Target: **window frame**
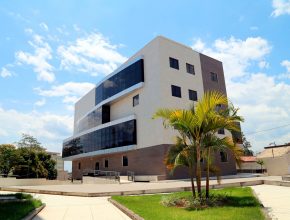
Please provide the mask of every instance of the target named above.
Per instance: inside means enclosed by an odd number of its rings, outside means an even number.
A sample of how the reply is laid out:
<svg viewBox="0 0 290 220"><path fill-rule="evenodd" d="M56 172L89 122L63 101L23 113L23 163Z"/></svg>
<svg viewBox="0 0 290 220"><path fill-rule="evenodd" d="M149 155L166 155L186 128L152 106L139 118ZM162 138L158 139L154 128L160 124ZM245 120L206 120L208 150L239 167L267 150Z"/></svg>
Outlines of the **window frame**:
<svg viewBox="0 0 290 220"><path fill-rule="evenodd" d="M194 90L188 89L189 100L194 101L198 101L197 91ZM193 99L191 99L191 93L193 95Z"/></svg>
<svg viewBox="0 0 290 220"><path fill-rule="evenodd" d="M210 75L211 81L216 82L218 82L218 74L214 72L210 72Z"/></svg>
<svg viewBox="0 0 290 220"><path fill-rule="evenodd" d="M104 159L104 168L109 168L109 160L108 159Z"/></svg>
<svg viewBox="0 0 290 220"><path fill-rule="evenodd" d="M171 85L171 93L173 97L182 98L182 96L181 87L175 85ZM178 94L175 95L174 93L175 89L179 89L179 90Z"/></svg>
<svg viewBox="0 0 290 220"><path fill-rule="evenodd" d="M122 155L122 166L124 167L128 167L129 166L129 162L128 157L127 155ZM127 160L127 165L124 164L124 158L128 159Z"/></svg>
<svg viewBox="0 0 290 220"><path fill-rule="evenodd" d="M175 58L171 57L169 57L169 64L170 68L172 68L178 70L179 70L179 60Z"/></svg>
<svg viewBox="0 0 290 220"><path fill-rule="evenodd" d="M186 63L186 69L187 73L194 75L195 75L195 69L194 65L190 64L191 63ZM190 72L191 68L190 70L191 66L193 71L194 72Z"/></svg>
<svg viewBox="0 0 290 220"><path fill-rule="evenodd" d="M138 94L134 96L133 95L133 99L132 102L134 103L132 103L134 108L136 106L139 105L139 97L140 99L139 94ZM134 101L136 97L137 103L134 102Z"/></svg>
<svg viewBox="0 0 290 220"><path fill-rule="evenodd" d="M221 163L227 163L228 161L228 156L227 152L223 151L220 151L220 159ZM223 158L222 153L224 156L225 160L223 160Z"/></svg>
<svg viewBox="0 0 290 220"><path fill-rule="evenodd" d="M223 128L219 128L221 129L218 129L217 133L220 135L225 135L225 129Z"/></svg>

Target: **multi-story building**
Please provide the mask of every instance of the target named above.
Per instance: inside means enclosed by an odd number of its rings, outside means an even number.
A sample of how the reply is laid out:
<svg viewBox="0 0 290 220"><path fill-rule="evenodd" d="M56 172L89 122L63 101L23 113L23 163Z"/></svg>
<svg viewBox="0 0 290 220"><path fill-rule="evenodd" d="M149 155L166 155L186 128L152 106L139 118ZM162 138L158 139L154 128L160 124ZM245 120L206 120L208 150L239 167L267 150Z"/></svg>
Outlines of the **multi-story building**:
<svg viewBox="0 0 290 220"><path fill-rule="evenodd" d="M164 158L169 148L175 141L176 132L171 129L164 129L162 119L153 120L152 116L159 108L188 108L198 100L206 91L217 90L226 94L225 82L222 63L219 61L197 52L188 47L161 36L154 39L116 70L101 81L90 91L75 104L74 129L74 135L63 142L63 156L65 160L72 160L72 170L74 178L80 176L84 169L119 171L124 174L128 171L133 171L137 175L158 175L171 178L164 164ZM222 174L236 174L235 162L231 154L221 152L216 155L216 162L222 169ZM181 178L187 176L186 168L178 168L173 178ZM221 130L219 135L232 135L227 131Z"/></svg>

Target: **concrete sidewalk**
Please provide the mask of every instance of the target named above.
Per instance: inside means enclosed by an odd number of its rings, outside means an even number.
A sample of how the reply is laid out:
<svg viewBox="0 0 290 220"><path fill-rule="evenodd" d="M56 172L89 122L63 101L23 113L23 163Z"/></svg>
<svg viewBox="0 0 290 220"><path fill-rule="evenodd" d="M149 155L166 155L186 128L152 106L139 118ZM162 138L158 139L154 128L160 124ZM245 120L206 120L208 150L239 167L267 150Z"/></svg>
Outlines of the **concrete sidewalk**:
<svg viewBox="0 0 290 220"><path fill-rule="evenodd" d="M176 180L174 181L164 181L145 183L136 182L132 183L114 184L80 184L58 185L51 185L29 186L21 186L5 188L3 186L2 190L7 191L20 191L34 193L43 193L59 195L84 196L100 196L123 195L127 194L134 195L132 194L156 193L167 192L182 191L190 189L191 184L189 180ZM210 180L211 187L217 188L224 187L233 187L251 185L257 185L262 184L262 181L266 180L270 180L281 181L281 177L249 177L251 178L246 178L222 179L222 185L218 185L216 180ZM205 186L205 181L202 181L202 185Z"/></svg>
<svg viewBox="0 0 290 220"><path fill-rule="evenodd" d="M270 216L273 220L275 219L282 220L289 220L290 218L290 187L277 186L269 185L258 185L256 186L251 186L251 187L254 191L264 206L269 212Z"/></svg>
<svg viewBox="0 0 290 220"><path fill-rule="evenodd" d="M108 197L86 197L64 196L56 195L36 194L32 194L35 198L39 198L47 206L32 220L129 220L131 219L108 201ZM10 193L10 192L0 191L1 194Z"/></svg>

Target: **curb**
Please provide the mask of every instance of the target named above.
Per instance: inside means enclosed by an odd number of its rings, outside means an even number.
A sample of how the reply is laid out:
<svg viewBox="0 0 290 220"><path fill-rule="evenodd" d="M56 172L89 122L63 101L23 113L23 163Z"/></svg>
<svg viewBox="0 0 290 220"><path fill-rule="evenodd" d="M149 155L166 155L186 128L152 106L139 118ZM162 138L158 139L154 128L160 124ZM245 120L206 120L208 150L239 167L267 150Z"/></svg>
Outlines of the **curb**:
<svg viewBox="0 0 290 220"><path fill-rule="evenodd" d="M117 208L133 220L143 220L145 219L141 217L126 207L116 201L111 199L112 198L108 198L108 201L111 203Z"/></svg>
<svg viewBox="0 0 290 220"><path fill-rule="evenodd" d="M32 220L41 210L42 212L42 210L46 205L47 204L43 204L43 205L37 208L30 212L27 216L22 219L23 220Z"/></svg>

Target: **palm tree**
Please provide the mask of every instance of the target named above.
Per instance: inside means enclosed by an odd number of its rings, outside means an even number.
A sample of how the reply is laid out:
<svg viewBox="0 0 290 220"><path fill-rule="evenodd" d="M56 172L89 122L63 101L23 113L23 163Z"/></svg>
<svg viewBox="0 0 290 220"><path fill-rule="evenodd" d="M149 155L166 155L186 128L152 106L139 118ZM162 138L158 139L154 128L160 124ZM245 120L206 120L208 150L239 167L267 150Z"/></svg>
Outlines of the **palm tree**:
<svg viewBox="0 0 290 220"><path fill-rule="evenodd" d="M201 154L204 147L204 142L207 136L215 134L217 130L222 128L231 131L238 131L238 128L236 124L237 121L242 121L243 119L237 115L237 109L231 109L228 105L228 101L225 95L224 95L219 92L214 91L205 93L202 99L197 103L196 108L192 107L192 108L188 110L180 109L170 110L172 109L160 109L154 114L153 118L162 118L165 127L171 127L180 133L182 137L185 136L188 142L188 147L191 152L195 152L194 154L190 154L190 156L194 156L196 174L197 190L199 196L201 199L201 163L200 163L202 156ZM225 106L223 110L217 111L217 106ZM189 164L190 168L188 169L192 170L194 164Z"/></svg>
<svg viewBox="0 0 290 220"><path fill-rule="evenodd" d="M183 166L188 167L189 171L190 181L191 179L192 190L192 194L195 199L196 195L194 183L194 166L195 162L194 160L195 158L193 148L189 146L186 142L186 137L183 137L177 136L175 145L172 146L169 150L168 154L167 154L165 159L165 163L167 166L168 170L169 170L173 173L176 167Z"/></svg>

